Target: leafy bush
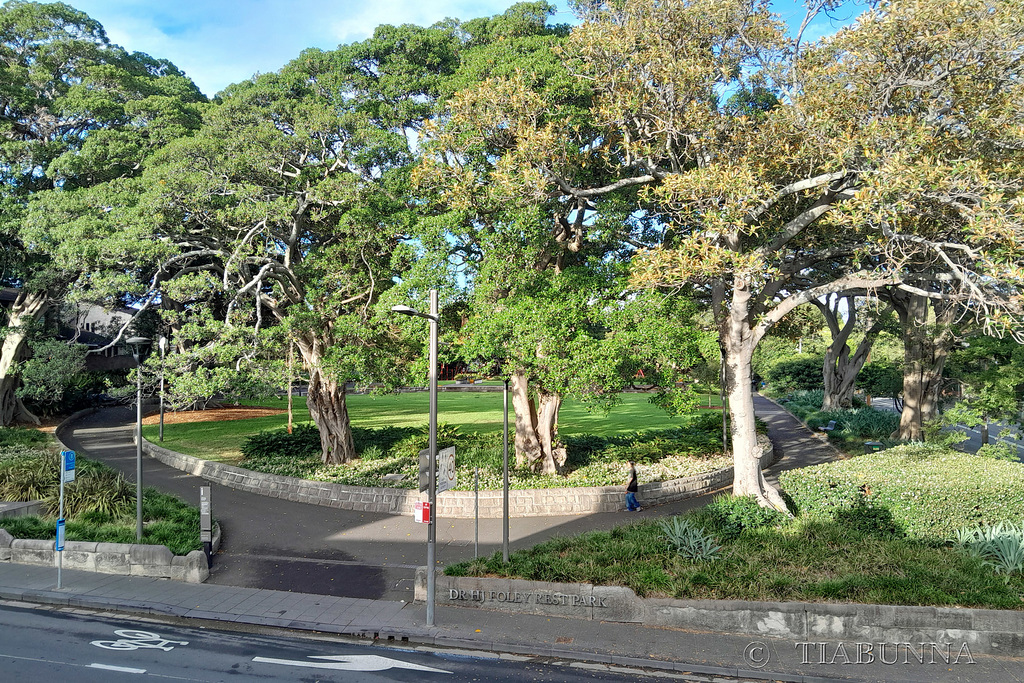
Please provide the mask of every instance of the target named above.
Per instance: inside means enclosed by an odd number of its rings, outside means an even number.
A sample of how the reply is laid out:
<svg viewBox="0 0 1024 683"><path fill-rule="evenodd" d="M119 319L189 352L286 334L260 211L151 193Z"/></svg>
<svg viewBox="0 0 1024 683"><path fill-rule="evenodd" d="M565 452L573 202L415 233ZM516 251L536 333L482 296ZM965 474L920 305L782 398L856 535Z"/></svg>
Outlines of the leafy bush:
<svg viewBox="0 0 1024 683"><path fill-rule="evenodd" d="M701 561L715 559L722 548L714 538L686 517L677 516L659 520L659 526L671 545L682 556L686 558Z"/></svg>
<svg viewBox="0 0 1024 683"><path fill-rule="evenodd" d="M568 436L561 440L567 451L564 477L553 477L514 467L510 473L510 487L518 489L575 486L602 486L620 483L625 476L626 463L630 460L637 462L642 481L658 481L688 476L730 466L731 459L721 453L721 416L717 413L692 416L686 427L640 432L614 437L601 437L590 435ZM360 458L346 465L326 466L321 463L318 433L313 425L302 425L289 435L283 430L259 433L247 440L242 449L245 458L239 465L255 471L314 480L360 486L414 487L418 481L418 453L428 447L429 435L426 428L353 429L353 439ZM502 488L502 434L462 433L457 426L442 424L438 426L438 449L457 446L458 489L472 489L474 469L480 468L480 488ZM383 480L388 474L403 474L402 481Z"/></svg>
<svg viewBox="0 0 1024 683"><path fill-rule="evenodd" d="M782 393L800 390L815 390L823 385L823 358L819 356L805 355L796 356L776 364L766 370L764 376L766 381L775 393Z"/></svg>
<svg viewBox="0 0 1024 683"><path fill-rule="evenodd" d="M1002 522L988 526L978 526L972 529L959 529L954 541L972 555L982 559L986 565L991 567L998 573L1009 575L1024 572L1024 526L1018 526L1009 522Z"/></svg>
<svg viewBox="0 0 1024 683"><path fill-rule="evenodd" d="M263 431L251 436L242 444L241 451L246 458L263 458L283 455L300 458L311 456L319 456L321 452L321 443L318 429L313 425L296 425L290 435L286 430Z"/></svg>
<svg viewBox="0 0 1024 683"><path fill-rule="evenodd" d="M695 517L724 540L736 539L744 530L778 526L786 520L786 516L778 511L763 507L751 496L739 497L727 495L716 497L711 503L695 513Z"/></svg>
<svg viewBox="0 0 1024 683"><path fill-rule="evenodd" d="M862 515L871 510L880 510L891 516L892 526L914 537L944 539L950 537L958 528L1024 518L1024 464L979 458L926 444L907 444L878 453L781 473L780 481L801 515L833 519L859 509Z"/></svg>
<svg viewBox="0 0 1024 683"><path fill-rule="evenodd" d="M860 409L844 410L818 411L810 414L804 419L810 429L817 429L835 419L836 428L830 433L830 437L838 438L865 439L887 439L899 426L900 416L892 412L865 407Z"/></svg>
<svg viewBox="0 0 1024 683"><path fill-rule="evenodd" d="M40 451L33 455L0 461L0 499L20 501L45 500L55 489L59 489L60 463L58 454Z"/></svg>
<svg viewBox="0 0 1024 683"><path fill-rule="evenodd" d="M97 513L114 517L129 515L134 512L136 499L134 485L126 480L120 473L109 470L91 474L84 471L77 472L75 481L65 485L64 498L64 515L68 518L88 513ZM50 492L45 501L46 508L50 514L57 514L59 510L59 489Z"/></svg>

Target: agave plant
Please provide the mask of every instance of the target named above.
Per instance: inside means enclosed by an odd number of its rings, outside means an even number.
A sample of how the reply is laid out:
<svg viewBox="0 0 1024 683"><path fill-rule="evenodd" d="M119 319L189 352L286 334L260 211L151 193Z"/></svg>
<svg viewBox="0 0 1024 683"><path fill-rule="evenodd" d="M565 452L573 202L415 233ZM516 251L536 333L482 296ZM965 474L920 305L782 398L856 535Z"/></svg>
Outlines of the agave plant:
<svg viewBox="0 0 1024 683"><path fill-rule="evenodd" d="M971 555L982 559L985 564L993 568L996 572L1007 575L1024 572L1024 524L1019 525L1009 522L1001 522L991 525L959 529L953 541Z"/></svg>
<svg viewBox="0 0 1024 683"><path fill-rule="evenodd" d="M691 523L688 519L681 517L673 517L660 520L659 525L669 542L683 557L696 560L708 560L715 559L718 555L721 547L712 536L708 534L701 528Z"/></svg>

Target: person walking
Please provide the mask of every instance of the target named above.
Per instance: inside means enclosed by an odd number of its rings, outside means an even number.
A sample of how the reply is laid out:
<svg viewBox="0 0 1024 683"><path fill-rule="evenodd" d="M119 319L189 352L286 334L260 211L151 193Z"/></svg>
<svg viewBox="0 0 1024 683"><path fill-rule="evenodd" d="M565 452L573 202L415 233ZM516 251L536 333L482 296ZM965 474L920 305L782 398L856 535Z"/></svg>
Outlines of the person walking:
<svg viewBox="0 0 1024 683"><path fill-rule="evenodd" d="M633 461L628 462L630 467L628 479L626 483L626 510L638 512L642 510L642 508L637 501L636 494L638 490L638 483L636 467Z"/></svg>

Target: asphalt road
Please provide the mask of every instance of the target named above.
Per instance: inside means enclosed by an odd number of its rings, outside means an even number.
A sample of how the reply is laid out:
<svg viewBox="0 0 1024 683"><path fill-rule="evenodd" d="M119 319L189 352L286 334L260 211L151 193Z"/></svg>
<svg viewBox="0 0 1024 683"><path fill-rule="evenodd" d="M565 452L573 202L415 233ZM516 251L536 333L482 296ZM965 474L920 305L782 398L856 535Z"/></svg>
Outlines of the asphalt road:
<svg viewBox="0 0 1024 683"><path fill-rule="evenodd" d="M641 681L647 678L638 671L604 671L578 668L537 658L390 648L333 639L315 639L231 632L88 614L0 606L0 624L4 628L0 646L0 680L25 682L73 680L77 683L118 683L151 679L207 683L244 680L292 682L300 681L373 683L379 681L545 681L575 683L579 681Z"/></svg>

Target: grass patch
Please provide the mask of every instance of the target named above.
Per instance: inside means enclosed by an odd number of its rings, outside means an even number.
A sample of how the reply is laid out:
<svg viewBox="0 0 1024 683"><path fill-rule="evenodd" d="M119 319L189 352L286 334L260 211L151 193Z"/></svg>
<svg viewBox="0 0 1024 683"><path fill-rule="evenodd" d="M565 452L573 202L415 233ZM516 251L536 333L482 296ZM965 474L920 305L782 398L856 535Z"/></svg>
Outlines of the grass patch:
<svg viewBox="0 0 1024 683"><path fill-rule="evenodd" d="M649 402L647 394L623 393L619 404L608 414L588 411L586 404L567 399L560 410L559 432L563 437L574 435L620 436L639 431L667 429L684 426L687 421L681 417L673 417ZM221 422L166 424L163 446L195 457L237 464L242 458L241 446L246 438L259 432L286 428L288 415L283 413L267 417ZM429 401L427 391L385 395L355 394L347 396L346 402L352 425L360 428L409 427L426 427ZM503 426L502 397L501 392L441 392L438 397L438 421L459 428L463 433L500 434ZM304 397L294 397L295 424L312 423ZM286 397L251 402L252 405L284 409L287 405ZM143 427L144 438L157 443L158 425L147 425ZM514 415L510 407L510 421Z"/></svg>
<svg viewBox="0 0 1024 683"><path fill-rule="evenodd" d="M19 448L44 446L51 442L50 436L38 430L32 429L12 427L0 427L0 450L11 448Z"/></svg>
<svg viewBox="0 0 1024 683"><path fill-rule="evenodd" d="M682 517L682 521L651 520L573 537L556 538L512 554L506 566L500 553L447 567L448 576L495 576L533 580L627 586L641 596L698 599L833 602L1024 609L1024 556L1020 520L1024 518L1024 465L980 458L940 448L919 446L895 449L868 456L783 473L782 483L801 515L793 518L758 508L752 499L721 498ZM978 522L997 525L956 534L956 529ZM988 538L990 547L975 548Z"/></svg>

